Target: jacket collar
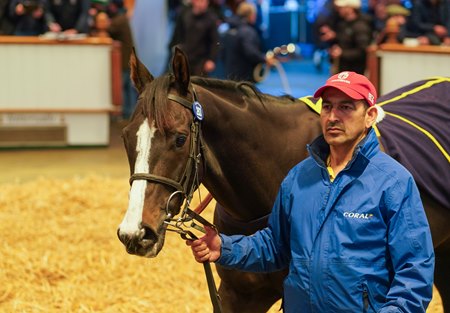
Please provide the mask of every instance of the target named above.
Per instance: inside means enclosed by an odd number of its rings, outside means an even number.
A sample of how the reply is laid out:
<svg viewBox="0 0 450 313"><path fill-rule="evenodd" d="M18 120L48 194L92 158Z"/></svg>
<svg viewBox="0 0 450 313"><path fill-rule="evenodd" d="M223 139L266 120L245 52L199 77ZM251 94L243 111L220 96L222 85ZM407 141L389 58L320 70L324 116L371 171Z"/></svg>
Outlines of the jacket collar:
<svg viewBox="0 0 450 313"><path fill-rule="evenodd" d="M348 164L346 168L350 167L354 163L356 158L360 155L365 159L369 159L373 157L379 150L380 152L379 143L376 134L373 128L370 128L368 133L358 144L355 148L351 161ZM330 152L329 146L326 142L323 135L319 135L311 144L306 146L311 157L317 162L319 166L326 168L326 160Z"/></svg>

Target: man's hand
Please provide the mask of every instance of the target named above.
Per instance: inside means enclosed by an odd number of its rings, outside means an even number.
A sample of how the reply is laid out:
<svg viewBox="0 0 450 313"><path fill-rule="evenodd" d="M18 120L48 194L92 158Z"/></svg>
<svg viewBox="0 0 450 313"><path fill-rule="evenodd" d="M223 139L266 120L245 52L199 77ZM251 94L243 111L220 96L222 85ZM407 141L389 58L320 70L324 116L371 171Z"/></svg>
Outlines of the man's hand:
<svg viewBox="0 0 450 313"><path fill-rule="evenodd" d="M207 60L204 64L203 69L206 73L210 73L210 72L214 71L215 67L216 67L215 62L211 60Z"/></svg>
<svg viewBox="0 0 450 313"><path fill-rule="evenodd" d="M340 58L343 52L341 47L337 45L333 45L329 50L329 55L330 55L332 59L336 59Z"/></svg>
<svg viewBox="0 0 450 313"><path fill-rule="evenodd" d="M445 38L448 34L446 27L445 27L441 25L435 25L433 28L434 31L436 35L440 38Z"/></svg>
<svg viewBox="0 0 450 313"><path fill-rule="evenodd" d="M266 54L266 60L265 58L266 65L270 67L274 66L277 61L278 63L278 60L272 55L267 56Z"/></svg>
<svg viewBox="0 0 450 313"><path fill-rule="evenodd" d="M191 240L187 240L186 243L190 247L197 262L201 263L206 262L214 262L220 257L221 249L221 240L216 230L210 227L206 226L205 227L206 234L202 237L198 239L193 241Z"/></svg>
<svg viewBox="0 0 450 313"><path fill-rule="evenodd" d="M324 42L326 42L334 40L336 38L336 34L334 30L333 30L327 25L322 25L324 26L320 27L320 40Z"/></svg>

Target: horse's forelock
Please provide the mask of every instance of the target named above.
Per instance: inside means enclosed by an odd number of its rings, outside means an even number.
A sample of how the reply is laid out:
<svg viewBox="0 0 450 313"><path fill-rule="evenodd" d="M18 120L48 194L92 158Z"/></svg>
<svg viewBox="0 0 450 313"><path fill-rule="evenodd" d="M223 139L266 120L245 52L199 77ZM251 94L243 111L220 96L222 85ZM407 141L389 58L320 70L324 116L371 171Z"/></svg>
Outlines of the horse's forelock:
<svg viewBox="0 0 450 313"><path fill-rule="evenodd" d="M168 100L168 94L171 80L169 75L165 75L155 79L143 93L144 103L144 113L149 121L154 121L155 127L163 130L170 116L170 112L166 108L166 104Z"/></svg>

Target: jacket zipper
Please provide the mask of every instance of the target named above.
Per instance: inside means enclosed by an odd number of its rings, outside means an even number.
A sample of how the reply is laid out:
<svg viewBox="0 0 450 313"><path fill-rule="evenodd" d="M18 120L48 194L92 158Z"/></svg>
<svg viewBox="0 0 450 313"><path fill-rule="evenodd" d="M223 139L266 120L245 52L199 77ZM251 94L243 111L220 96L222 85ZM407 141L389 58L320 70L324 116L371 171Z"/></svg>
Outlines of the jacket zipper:
<svg viewBox="0 0 450 313"><path fill-rule="evenodd" d="M368 291L366 286L364 286L363 289L363 307L364 311L362 312L366 313L368 312L369 302L368 295Z"/></svg>

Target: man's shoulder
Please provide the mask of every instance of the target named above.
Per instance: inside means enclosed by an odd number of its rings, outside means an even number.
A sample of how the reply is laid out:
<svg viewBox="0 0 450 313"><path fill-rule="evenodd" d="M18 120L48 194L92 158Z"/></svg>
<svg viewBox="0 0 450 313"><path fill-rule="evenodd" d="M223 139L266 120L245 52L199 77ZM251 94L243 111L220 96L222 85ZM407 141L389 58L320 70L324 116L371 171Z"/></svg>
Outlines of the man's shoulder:
<svg viewBox="0 0 450 313"><path fill-rule="evenodd" d="M371 165L375 167L377 171L381 173L385 173L388 177L399 179L401 180L410 178L412 175L402 164L392 157L384 152L380 151L371 159Z"/></svg>

